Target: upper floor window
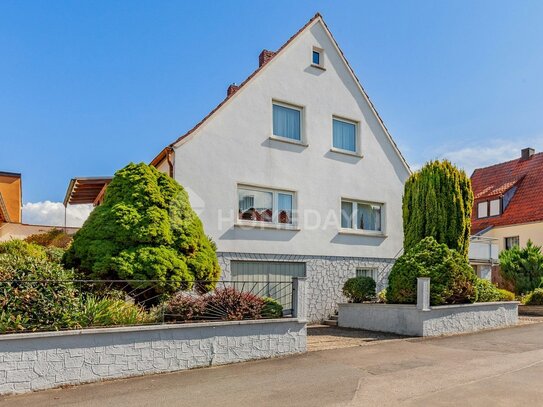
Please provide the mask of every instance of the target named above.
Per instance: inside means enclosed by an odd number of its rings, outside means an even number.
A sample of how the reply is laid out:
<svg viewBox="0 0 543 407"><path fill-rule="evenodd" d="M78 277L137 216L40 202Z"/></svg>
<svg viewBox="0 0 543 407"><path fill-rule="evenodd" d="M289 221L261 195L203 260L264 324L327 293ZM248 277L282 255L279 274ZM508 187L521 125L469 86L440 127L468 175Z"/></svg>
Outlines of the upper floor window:
<svg viewBox="0 0 543 407"><path fill-rule="evenodd" d="M315 47L313 47L312 52L312 65L316 67L324 69L324 53L323 49Z"/></svg>
<svg viewBox="0 0 543 407"><path fill-rule="evenodd" d="M488 205L486 201L484 202L480 202L478 205L478 218L483 218L488 217Z"/></svg>
<svg viewBox="0 0 543 407"><path fill-rule="evenodd" d="M519 240L519 236L514 236L512 237L506 237L505 240L505 249L508 250L514 247L515 246L519 246L520 244Z"/></svg>
<svg viewBox="0 0 543 407"><path fill-rule="evenodd" d="M356 152L357 150L356 136L357 132L357 123L337 118L333 118L333 147L335 148L352 152Z"/></svg>
<svg viewBox="0 0 543 407"><path fill-rule="evenodd" d="M275 136L287 138L292 140L301 141L302 139L302 122L301 117L302 113L302 109L297 107L278 103L279 102L273 102L273 135Z"/></svg>
<svg viewBox="0 0 543 407"><path fill-rule="evenodd" d="M341 228L354 229L365 231L371 231L382 232L382 204L345 200L341 200Z"/></svg>
<svg viewBox="0 0 543 407"><path fill-rule="evenodd" d="M477 218L483 218L491 216L496 216L500 215L502 211L501 204L501 200L500 198L494 199L490 201L479 202L477 206Z"/></svg>
<svg viewBox="0 0 543 407"><path fill-rule="evenodd" d="M259 188L239 186L238 189L238 200L239 204L238 213L238 219L242 220L282 224L293 224L294 193L285 191L270 190Z"/></svg>

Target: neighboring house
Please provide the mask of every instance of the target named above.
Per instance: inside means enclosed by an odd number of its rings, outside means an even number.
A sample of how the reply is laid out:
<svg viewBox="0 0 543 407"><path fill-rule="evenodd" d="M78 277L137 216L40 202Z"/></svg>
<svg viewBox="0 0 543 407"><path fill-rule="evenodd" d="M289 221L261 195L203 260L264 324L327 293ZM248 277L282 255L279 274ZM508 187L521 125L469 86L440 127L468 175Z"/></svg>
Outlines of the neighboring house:
<svg viewBox="0 0 543 407"><path fill-rule="evenodd" d="M474 206L472 216L472 233L478 237L494 239L498 246L499 251L510 248L516 245L525 246L529 239L539 245L543 245L543 200L541 196L543 189L543 153L536 153L531 147L521 150L521 155L518 159L475 170L471 178L474 195Z"/></svg>
<svg viewBox="0 0 543 407"><path fill-rule="evenodd" d="M385 287L392 263L402 250L403 237L401 204L404 184L410 174L408 166L322 18L318 13L277 51L261 51L257 69L242 84L228 86L225 99L191 130L161 151L150 164L173 177L188 191L192 205L202 219L206 233L216 242L223 280L270 281L289 281L294 277L308 277L309 319L315 321L327 318L342 300L342 284L350 277L365 275L376 279L379 290ZM107 185L108 178L97 178L94 186L78 187L78 178L71 182L65 203L99 203L99 196Z"/></svg>
<svg viewBox="0 0 543 407"><path fill-rule="evenodd" d="M21 174L17 173L4 172L0 172L0 242L15 239L23 239L30 235L35 234L44 233L55 228L51 226L37 225L31 225L22 223L22 185ZM79 228L67 228L67 233L74 233Z"/></svg>

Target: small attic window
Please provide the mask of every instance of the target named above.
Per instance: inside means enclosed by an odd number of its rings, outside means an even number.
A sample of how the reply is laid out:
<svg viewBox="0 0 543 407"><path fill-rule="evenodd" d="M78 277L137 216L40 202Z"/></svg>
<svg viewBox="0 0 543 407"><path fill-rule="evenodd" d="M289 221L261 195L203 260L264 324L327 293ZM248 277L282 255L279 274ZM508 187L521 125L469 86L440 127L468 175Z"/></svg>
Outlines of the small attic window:
<svg viewBox="0 0 543 407"><path fill-rule="evenodd" d="M313 47L312 52L312 61L311 65L319 68L324 69L324 53L322 49L321 48Z"/></svg>

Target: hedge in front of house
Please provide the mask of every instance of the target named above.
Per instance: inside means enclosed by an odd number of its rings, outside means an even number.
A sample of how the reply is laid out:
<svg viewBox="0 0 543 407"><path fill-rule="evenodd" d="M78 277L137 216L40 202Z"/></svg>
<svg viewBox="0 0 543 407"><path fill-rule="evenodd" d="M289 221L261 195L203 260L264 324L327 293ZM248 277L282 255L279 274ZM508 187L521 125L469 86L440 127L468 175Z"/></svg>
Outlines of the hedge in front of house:
<svg viewBox="0 0 543 407"><path fill-rule="evenodd" d="M345 283L342 291L344 296L348 298L352 302L356 303L360 303L364 301L368 301L375 298L376 292L376 283L371 277L361 276L348 279Z"/></svg>
<svg viewBox="0 0 543 407"><path fill-rule="evenodd" d="M389 284L386 294L388 303L396 303L415 304L417 300L417 277L427 277L431 278L430 291L430 305L437 305L467 303L473 303L476 299L477 293L476 284L477 278L472 268L465 257L454 250L449 249L445 244L440 244L432 237L427 237L397 259L389 276Z"/></svg>

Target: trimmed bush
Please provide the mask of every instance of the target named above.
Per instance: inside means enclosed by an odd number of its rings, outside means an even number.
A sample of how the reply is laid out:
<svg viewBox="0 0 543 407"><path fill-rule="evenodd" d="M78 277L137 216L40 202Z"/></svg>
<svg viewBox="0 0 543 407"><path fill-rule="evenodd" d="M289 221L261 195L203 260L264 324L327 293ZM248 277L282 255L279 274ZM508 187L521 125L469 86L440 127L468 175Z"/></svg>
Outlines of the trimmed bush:
<svg viewBox="0 0 543 407"><path fill-rule="evenodd" d="M261 313L262 317L267 318L281 318L283 315L283 306L279 302L272 298L268 297L264 297L264 306Z"/></svg>
<svg viewBox="0 0 543 407"><path fill-rule="evenodd" d="M158 284L152 283L147 284L135 283L130 288L144 288L147 296L152 297L160 293L172 293L177 290L191 288L194 280L217 281L220 271L214 245L205 234L200 220L191 207L187 192L175 180L151 166L142 163L128 165L117 172L106 190L103 203L94 209L80 230L75 234L73 242L64 259L66 266L76 268L84 275L94 279L158 280ZM212 288L212 284L197 287L206 290Z"/></svg>
<svg viewBox="0 0 543 407"><path fill-rule="evenodd" d="M527 295L524 299L524 304L527 305L543 305L543 288L536 288L536 289L529 293Z"/></svg>
<svg viewBox="0 0 543 407"><path fill-rule="evenodd" d="M432 236L437 242L446 244L450 248L455 250L466 258L468 254L471 222L471 216L473 197L470 178L462 171L446 160L429 162L420 170L412 174L406 182L404 192L403 205L404 246L406 252L417 244L421 239Z"/></svg>
<svg viewBox="0 0 543 407"><path fill-rule="evenodd" d="M501 301L503 296L497 287L489 281L485 279L477 278L476 289L477 287L477 297L476 302L492 302Z"/></svg>
<svg viewBox="0 0 543 407"><path fill-rule="evenodd" d="M376 283L372 278L368 277L361 276L348 279L345 283L342 291L344 296L348 298L350 302L359 303L373 299L375 296Z"/></svg>
<svg viewBox="0 0 543 407"><path fill-rule="evenodd" d="M539 287L543 277L543 254L541 250L541 246L535 246L530 239L525 248L515 246L510 249L502 251L499 255L501 275L505 281L513 286L516 294L521 294L529 292Z"/></svg>
<svg viewBox="0 0 543 407"><path fill-rule="evenodd" d="M507 290L498 288L498 290L500 294L500 301L515 301L515 295L514 293Z"/></svg>
<svg viewBox="0 0 543 407"><path fill-rule="evenodd" d="M389 278L389 285L387 289L387 302L398 303L415 304L417 297L417 277L429 277L431 281L430 298L431 305L466 303L475 302L477 293L476 288L476 275L465 257L454 250L449 249L445 244L440 244L432 237L426 237L403 255L399 257L392 268Z"/></svg>

